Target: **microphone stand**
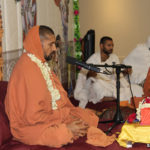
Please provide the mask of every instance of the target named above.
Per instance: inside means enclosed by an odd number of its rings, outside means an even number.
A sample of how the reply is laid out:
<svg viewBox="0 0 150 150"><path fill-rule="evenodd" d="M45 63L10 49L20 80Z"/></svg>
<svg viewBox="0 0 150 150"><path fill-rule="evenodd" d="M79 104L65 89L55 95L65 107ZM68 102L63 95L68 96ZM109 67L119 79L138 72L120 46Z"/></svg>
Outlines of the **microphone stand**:
<svg viewBox="0 0 150 150"><path fill-rule="evenodd" d="M121 69L124 68L131 68L131 66L127 66L123 64L117 64L109 65L107 64L103 65L87 64L79 61L72 57L68 56L67 57L66 61L71 64L80 66L88 70L90 70L94 71L98 73L102 73L105 74L110 75L112 74L108 71L100 71L102 70L98 67L102 67L109 68L107 67L115 68L116 70L116 77L117 75L116 83L117 93L116 108L116 112L114 117L113 120L103 121L102 122L100 121L99 123L105 123L114 122L114 124L110 127L106 133L107 134L117 125L124 122L121 112L120 107L120 77Z"/></svg>
<svg viewBox="0 0 150 150"><path fill-rule="evenodd" d="M102 122L100 123L103 123L114 122L114 123L106 132L107 135L110 131L111 132L112 129L119 124L124 122L120 108L120 79L121 67L116 67L116 77L117 75L116 84L117 92L116 107L116 112L114 117L113 120Z"/></svg>
<svg viewBox="0 0 150 150"><path fill-rule="evenodd" d="M117 76L116 81L117 96L116 103L116 112L114 116L113 120L101 121L98 122L100 123L107 123L114 122L112 126L105 132L107 134L116 126L121 123L125 123L124 122L121 112L120 107L120 77L121 69L124 68L131 68L131 66L119 65L110 65L104 64L106 65L94 65L92 66L99 67L103 67L108 68L106 67L111 67L116 69L116 78Z"/></svg>

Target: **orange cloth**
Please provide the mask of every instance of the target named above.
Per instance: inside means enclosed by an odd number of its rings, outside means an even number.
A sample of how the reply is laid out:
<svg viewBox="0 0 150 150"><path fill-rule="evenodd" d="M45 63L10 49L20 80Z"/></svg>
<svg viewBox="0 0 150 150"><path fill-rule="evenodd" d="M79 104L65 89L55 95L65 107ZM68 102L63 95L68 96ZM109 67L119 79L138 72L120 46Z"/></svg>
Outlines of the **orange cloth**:
<svg viewBox="0 0 150 150"><path fill-rule="evenodd" d="M43 62L45 62L43 51L41 42L40 41L39 30L39 26L35 26L30 30L29 30L28 34L27 34L23 44L24 45L24 49L28 50L26 51L33 54Z"/></svg>
<svg viewBox="0 0 150 150"><path fill-rule="evenodd" d="M134 99L135 107L138 108L139 106L139 102L140 102L145 98L143 97L134 97ZM132 103L132 105L133 105L133 104Z"/></svg>
<svg viewBox="0 0 150 150"><path fill-rule="evenodd" d="M121 107L125 107L134 108L134 104L133 106L132 101L130 105L129 101L121 101L120 104ZM135 101L135 98L134 99Z"/></svg>
<svg viewBox="0 0 150 150"><path fill-rule="evenodd" d="M134 104L133 104L132 100L131 99L131 103L130 105L128 101L122 101L120 102L120 106L125 107L135 108L134 107L134 105L135 103L135 107L138 108L139 106L139 102L140 102L145 98L143 97L134 97Z"/></svg>
<svg viewBox="0 0 150 150"><path fill-rule="evenodd" d="M144 84L144 89L143 90L144 92L144 96L147 97L149 96L150 98L150 67L149 70Z"/></svg>
<svg viewBox="0 0 150 150"><path fill-rule="evenodd" d="M141 109L141 123L139 124L144 125L150 125L150 108L143 108L145 109Z"/></svg>
<svg viewBox="0 0 150 150"><path fill-rule="evenodd" d="M125 107L131 107L129 103L129 101L120 101L120 106Z"/></svg>
<svg viewBox="0 0 150 150"><path fill-rule="evenodd" d="M44 145L54 147L61 147L61 146L72 142L73 135L71 131L66 127L66 123L72 122L73 120L72 116L76 116L84 121L90 126L97 127L98 122L98 118L92 111L85 109L77 108L72 105L69 100L66 93L58 79L53 72L52 75L52 84L56 86L59 91L61 96L60 100L56 101L58 106L58 110L52 110L51 99L51 95L47 87L46 82L39 68L35 62L31 61L31 60L27 55L28 51L29 52L34 54L40 59L44 62L44 56L39 36L39 27L37 26L31 29L28 34L24 42L24 48L26 49L27 53L24 53L16 64L10 79L6 96L5 103L6 112L10 121L10 125L11 131L15 139L29 145Z"/></svg>
<svg viewBox="0 0 150 150"><path fill-rule="evenodd" d="M144 88L143 89L144 93L143 97L134 97L134 99L135 107L138 108L139 106L139 102L141 102L144 98L145 97L150 96L150 67L149 70L144 84ZM131 105L132 106L133 106L132 102Z"/></svg>
<svg viewBox="0 0 150 150"><path fill-rule="evenodd" d="M112 136L108 136L100 130L99 129L94 127L90 127L88 130L87 136L87 140L86 143L91 144L95 146L98 146L105 147L111 144L115 141L116 136L113 134Z"/></svg>
<svg viewBox="0 0 150 150"><path fill-rule="evenodd" d="M143 89L144 93L143 97L134 97L134 99L135 107L138 108L139 106L139 102L141 102L144 98L145 97L150 96L150 67L149 70L144 84L144 88ZM128 105L124 103L120 103L121 107L122 105L126 105L126 106ZM133 103L131 103L131 106L133 106Z"/></svg>

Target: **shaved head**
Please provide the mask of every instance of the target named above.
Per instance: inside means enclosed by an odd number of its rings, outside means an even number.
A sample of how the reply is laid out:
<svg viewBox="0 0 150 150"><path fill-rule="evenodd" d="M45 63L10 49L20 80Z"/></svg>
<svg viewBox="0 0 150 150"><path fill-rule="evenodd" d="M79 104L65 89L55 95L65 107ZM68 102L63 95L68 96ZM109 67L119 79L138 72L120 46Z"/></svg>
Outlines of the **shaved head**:
<svg viewBox="0 0 150 150"><path fill-rule="evenodd" d="M39 34L43 50L45 60L47 61L51 60L54 55L55 55L56 49L56 39L54 33L54 31L50 28L46 26L40 26L39 29Z"/></svg>
<svg viewBox="0 0 150 150"><path fill-rule="evenodd" d="M43 40L41 39L45 39L48 35L54 35L54 32L50 27L46 26L40 26L39 29L39 33L41 41Z"/></svg>

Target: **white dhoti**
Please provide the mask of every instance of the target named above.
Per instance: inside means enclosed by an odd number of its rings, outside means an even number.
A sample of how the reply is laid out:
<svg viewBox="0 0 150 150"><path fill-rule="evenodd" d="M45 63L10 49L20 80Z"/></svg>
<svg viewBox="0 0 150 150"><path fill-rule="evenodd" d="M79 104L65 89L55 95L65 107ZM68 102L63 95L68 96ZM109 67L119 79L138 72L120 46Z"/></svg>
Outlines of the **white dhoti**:
<svg viewBox="0 0 150 150"><path fill-rule="evenodd" d="M116 80L116 76L115 71L111 68L108 70L112 72L112 75L107 75L99 73L98 72L96 78L91 77L87 79L86 76L88 71L84 69L81 70L78 76L78 77L75 89L74 94L75 99L80 101L79 106L83 108L85 108L88 102L92 102L95 104L101 101L102 98L107 97L112 97L116 98L117 97ZM121 73L120 78L120 101L123 101L128 100L130 103L131 93L130 88L128 83L127 81ZM115 54L111 54L109 58L104 62L102 63L100 59L100 53L95 53L88 59L87 63L98 64L104 64L106 63L110 65L114 62L117 64L119 64L120 63L118 58ZM131 85L132 91L133 91L133 95L139 97L143 95L143 88L137 85ZM105 68L100 68L103 70L105 70Z"/></svg>

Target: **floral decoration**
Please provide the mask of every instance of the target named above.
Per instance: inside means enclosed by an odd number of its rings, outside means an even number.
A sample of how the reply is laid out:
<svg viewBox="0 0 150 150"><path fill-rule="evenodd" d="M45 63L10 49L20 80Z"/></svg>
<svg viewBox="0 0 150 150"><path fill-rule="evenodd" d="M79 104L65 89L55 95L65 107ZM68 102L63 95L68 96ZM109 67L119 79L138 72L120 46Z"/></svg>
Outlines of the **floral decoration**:
<svg viewBox="0 0 150 150"><path fill-rule="evenodd" d="M56 101L60 99L60 94L57 88L55 87L54 89L52 82L51 78L52 79L53 77L52 76L50 67L49 67L47 62L43 63L42 62L41 60L37 58L34 54L29 53L27 54L32 61L35 62L40 69L43 76L46 82L47 86L48 89L51 95L52 99L52 109L55 110L57 109L57 105Z"/></svg>

